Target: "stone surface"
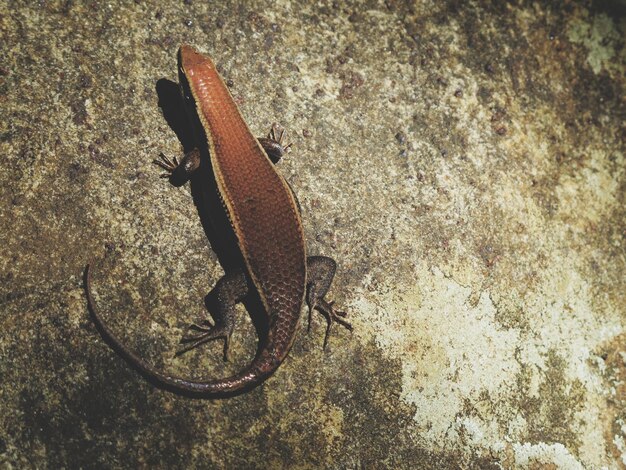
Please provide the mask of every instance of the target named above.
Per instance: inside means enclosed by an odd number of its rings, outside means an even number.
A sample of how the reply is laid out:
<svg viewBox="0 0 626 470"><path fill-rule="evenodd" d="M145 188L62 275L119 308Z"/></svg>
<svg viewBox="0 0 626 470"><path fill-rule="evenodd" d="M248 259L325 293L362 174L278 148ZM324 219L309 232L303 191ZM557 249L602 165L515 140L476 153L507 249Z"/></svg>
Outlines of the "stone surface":
<svg viewBox="0 0 626 470"><path fill-rule="evenodd" d="M626 101L625 2L456 2L313 2L300 6L290 2L187 2L11 2L0 5L0 153L3 157L0 190L0 467L151 467L452 468L618 468L626 466ZM187 324L203 314L203 298L222 272L204 234L188 188L171 188L150 162L160 153L178 155L183 147L161 113L158 90L176 81L176 49L187 41L213 56L253 130L261 136L275 120L290 129L295 150L279 166L302 202L310 253L334 256L340 264L331 296L348 311L356 331L335 330L328 349L322 352L324 322L317 316L310 334L302 331L287 361L264 385L242 396L222 401L190 400L152 387L103 343L89 317L81 278L86 261L96 259L95 289L99 303L112 327L139 353L162 368L195 378L219 377L243 367L255 353L256 333L243 307L229 363L222 363L219 342L175 359L173 353Z"/></svg>

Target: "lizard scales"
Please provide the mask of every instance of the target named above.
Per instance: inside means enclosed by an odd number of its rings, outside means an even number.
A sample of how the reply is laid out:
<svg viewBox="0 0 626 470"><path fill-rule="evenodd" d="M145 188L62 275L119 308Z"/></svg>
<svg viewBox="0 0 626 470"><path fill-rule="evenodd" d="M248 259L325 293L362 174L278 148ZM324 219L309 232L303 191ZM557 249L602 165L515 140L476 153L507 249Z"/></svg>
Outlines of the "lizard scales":
<svg viewBox="0 0 626 470"><path fill-rule="evenodd" d="M165 373L148 364L120 341L103 321L96 308L91 289L91 268L87 266L85 284L89 308L103 337L120 355L149 379L170 390L205 397L231 396L260 384L277 369L288 353L294 341L305 296L309 312L309 327L313 310L319 310L327 319L325 347L332 324L336 322L351 330L351 325L344 320L345 313L337 311L324 297L332 282L336 267L335 260L322 256L306 257L304 234L298 204L288 184L275 169L273 163L279 160L289 146L282 147L282 132L277 139L273 128L268 138L255 138L250 131L228 89L209 57L201 54L190 46L182 45L178 57L181 88L188 110L195 114L194 121L199 121L196 138L200 145L185 156L180 163L165 158L154 162L168 171L171 178L191 175L208 155L217 190L236 239L245 266L223 276L213 287L220 305L215 325L208 328L195 327L206 333L192 338L182 338L194 342L188 350L215 338L224 338L226 352L234 324L235 305L248 296L252 285L267 315L268 327L257 355L246 368L230 377L208 381L190 380Z"/></svg>
<svg viewBox="0 0 626 470"><path fill-rule="evenodd" d="M269 317L269 330L265 349L252 364L256 372L264 372L283 361L293 342L304 295L306 279L306 262L304 234L298 207L288 186L249 129L229 91L210 58L199 53L190 46L183 45L179 50L181 67L188 81L207 140L211 162L219 193L224 204L249 273Z"/></svg>

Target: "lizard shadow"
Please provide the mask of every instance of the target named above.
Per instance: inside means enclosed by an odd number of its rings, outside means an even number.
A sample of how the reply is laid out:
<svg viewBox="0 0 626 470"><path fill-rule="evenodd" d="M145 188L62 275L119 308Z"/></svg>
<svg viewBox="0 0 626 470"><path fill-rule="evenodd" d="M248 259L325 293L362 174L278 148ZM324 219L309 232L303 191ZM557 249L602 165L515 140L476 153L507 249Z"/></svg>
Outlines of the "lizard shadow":
<svg viewBox="0 0 626 470"><path fill-rule="evenodd" d="M198 212L203 229L219 262L226 272L240 266L242 261L237 246L235 237L218 194L213 174L209 162L204 160L205 153L201 165L192 176L189 181L194 204ZM159 100L158 104L167 123L177 136L185 154L197 147L191 120L186 111L178 84L166 79L159 79L156 85L156 89ZM169 181L173 186L179 187L185 184L186 180L177 180L170 177Z"/></svg>
<svg viewBox="0 0 626 470"><path fill-rule="evenodd" d="M220 264L226 273L245 267L235 235L219 195L211 166L207 158L208 151L201 149L203 159L200 166L190 179L191 194L199 216L201 224L213 251L216 255ZM186 110L178 83L162 78L156 82L156 91L158 98L158 104L169 127L176 133L185 154L198 146L194 131L194 123ZM252 285L243 303L250 316L258 338L267 338L269 326L267 316L255 289ZM213 288L204 299L205 306L215 321L213 312L217 312L217 295ZM177 187L186 183L170 179L170 183ZM257 347L257 355L264 346L260 340Z"/></svg>

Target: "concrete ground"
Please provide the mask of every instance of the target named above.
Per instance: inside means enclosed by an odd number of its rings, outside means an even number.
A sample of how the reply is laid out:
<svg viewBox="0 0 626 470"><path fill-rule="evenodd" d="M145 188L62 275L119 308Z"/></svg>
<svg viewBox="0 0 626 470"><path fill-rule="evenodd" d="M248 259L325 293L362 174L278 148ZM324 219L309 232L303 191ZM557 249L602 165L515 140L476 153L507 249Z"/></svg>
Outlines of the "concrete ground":
<svg viewBox="0 0 626 470"><path fill-rule="evenodd" d="M623 1L505 2L456 1L278 2L181 1L80 2L1 2L0 7L0 422L0 468L626 468L626 5ZM150 162L161 152L179 156L182 144L161 111L177 79L176 50L188 42L214 58L255 134L263 135L274 121L289 129L294 151L278 166L300 198L310 254L332 255L340 263L331 295L348 314L355 332L337 328L323 352L324 319L315 317L311 333L301 332L288 359L271 379L249 393L226 400L193 400L156 388L133 370L103 342L88 315L82 277L86 261L95 260L94 286L99 304L112 328L139 354L162 369L191 378L219 377L243 368L254 355L258 337L243 307L228 363L222 363L219 341L179 357L173 357L187 324L204 315L203 298L222 273L204 233L188 187L173 188Z"/></svg>

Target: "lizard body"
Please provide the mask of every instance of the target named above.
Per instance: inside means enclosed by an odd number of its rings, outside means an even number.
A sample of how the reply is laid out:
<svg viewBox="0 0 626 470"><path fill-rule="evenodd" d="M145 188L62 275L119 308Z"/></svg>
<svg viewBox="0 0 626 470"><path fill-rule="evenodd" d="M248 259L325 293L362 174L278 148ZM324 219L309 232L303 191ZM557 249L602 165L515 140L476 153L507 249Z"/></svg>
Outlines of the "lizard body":
<svg viewBox="0 0 626 470"><path fill-rule="evenodd" d="M258 385L276 370L290 350L298 327L301 309L305 296L310 312L314 309L321 311L328 319L327 336L333 320L351 328L342 318L345 314L335 311L332 305L323 298L334 276L335 262L327 257L306 257L304 233L298 204L288 184L271 163L278 160L287 147L282 147L282 136L277 139L273 129L267 139L256 139L249 129L229 91L210 58L198 52L190 46L182 45L179 51L179 74L184 101L200 125L196 132L200 150L195 150L186 155L182 162L174 164L167 159L158 163L174 176L181 173L188 176L199 167L208 154L216 186L245 264L240 271L225 275L216 285L220 311L214 327L202 329L205 333L194 338L194 347L208 340L223 337L227 351L233 324L234 305L254 290L267 314L267 336L253 361L240 372L230 377L208 381L194 381L166 374L149 365L119 341L97 312L91 292L91 269L87 266L86 281L88 302L100 332L124 358L153 381L171 390L208 397L236 394Z"/></svg>

